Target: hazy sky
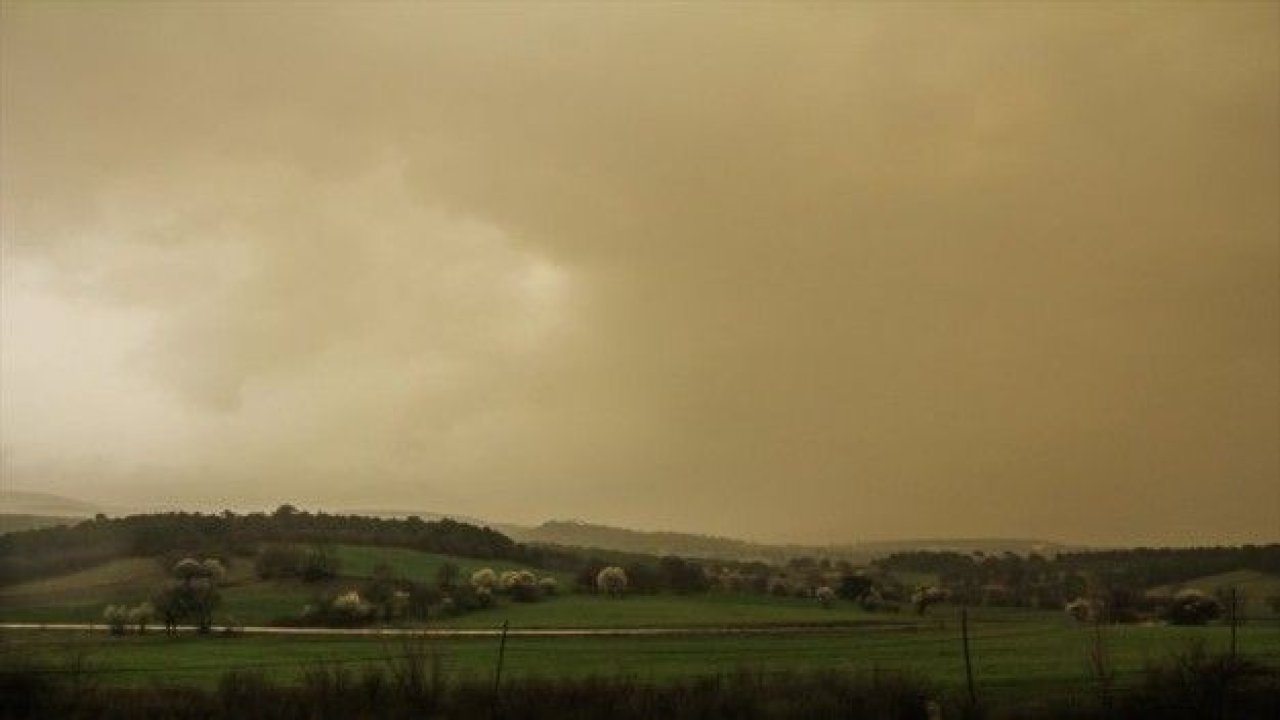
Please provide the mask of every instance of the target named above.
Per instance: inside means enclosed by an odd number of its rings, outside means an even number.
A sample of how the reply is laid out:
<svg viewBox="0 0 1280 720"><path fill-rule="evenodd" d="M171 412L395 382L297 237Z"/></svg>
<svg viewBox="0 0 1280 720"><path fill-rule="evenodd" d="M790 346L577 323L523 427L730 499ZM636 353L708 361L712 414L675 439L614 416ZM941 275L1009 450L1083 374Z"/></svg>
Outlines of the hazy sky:
<svg viewBox="0 0 1280 720"><path fill-rule="evenodd" d="M0 41L0 236L3 240L0 378L4 487L57 492L99 502L185 505L424 508L526 523L556 517L779 540L835 541L912 536L1029 536L1090 542L1280 541L1280 4L1138 4L496 4L4 3Z"/></svg>

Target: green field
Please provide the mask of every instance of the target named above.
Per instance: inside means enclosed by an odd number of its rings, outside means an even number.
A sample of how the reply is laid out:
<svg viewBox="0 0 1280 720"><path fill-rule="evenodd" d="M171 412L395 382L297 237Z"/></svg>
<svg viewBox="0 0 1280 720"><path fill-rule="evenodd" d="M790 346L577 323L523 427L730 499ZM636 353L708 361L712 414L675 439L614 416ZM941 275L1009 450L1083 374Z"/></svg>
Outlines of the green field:
<svg viewBox="0 0 1280 720"><path fill-rule="evenodd" d="M510 637L507 643L506 672L513 676L625 675L654 680L747 670L885 670L917 672L944 687L956 687L963 679L963 662L958 627L951 623L897 630L877 629L833 631L822 634L644 637ZM405 649L404 640L394 638L316 637L312 638L160 636L112 638L99 634L10 631L3 635L4 652L19 654L41 665L56 666L78 656L107 684L142 685L160 681L209 686L228 668L256 668L286 683L317 664L335 663L354 668L367 664L381 664ZM1010 620L1000 616L993 621L975 620L970 635L978 685L988 692L1019 696L1076 686L1089 681L1087 657L1093 642L1092 629L1064 624L1056 618ZM1221 626L1194 628L1154 627L1111 627L1102 631L1106 648L1121 681L1194 640L1203 640L1210 649L1226 649L1229 629ZM490 674L497 654L497 638L425 639L449 675ZM1240 629L1239 651L1273 665L1280 664L1280 627L1256 625Z"/></svg>
<svg viewBox="0 0 1280 720"><path fill-rule="evenodd" d="M688 596L664 594L613 599L573 593L571 575L534 570L558 578L563 592L535 603L524 604L501 601L501 607L442 620L439 626L465 628L495 625L500 614L518 627L651 627L856 624L911 621L907 616L870 615L848 603L838 602L828 610L809 599L741 594L710 593ZM478 568L490 567L498 571L524 568L513 564L439 555L401 548L340 545L333 548L341 563L341 577L327 583L307 584L296 581L261 581L254 578L248 560L233 560L215 621L220 624L265 625L282 618L299 616L304 606L319 594L356 587L361 579L370 576L378 565L385 564L403 577L420 582L434 582L436 571L447 560L459 565L465 577ZM93 622L101 620L103 607L111 603L140 603L165 578L161 568L154 560L133 558L112 561L81 572L16 585L0 590L0 622Z"/></svg>
<svg viewBox="0 0 1280 720"><path fill-rule="evenodd" d="M509 637L506 661L507 677L617 675L657 681L739 671L824 670L918 673L944 690L959 688L964 679L958 608L942 605L926 615L869 613L841 600L828 609L809 599L730 593L634 595L618 599L564 592L538 602L523 604L501 599L499 606L433 623L439 629L495 629L507 620L514 629L563 628L688 628L691 633L654 636ZM102 633L0 630L0 655L56 670L82 662L102 684L131 686L172 683L209 687L227 670L253 668L287 683L320 663L352 668L388 662L413 642L424 642L449 677L486 676L493 670L498 644L495 637L405 639L400 637L222 635L199 637L193 634L111 637ZM1064 613L978 607L971 614L971 640L977 684L985 695L1021 700L1087 687L1094 629L1071 622ZM405 549L340 545L341 577L324 584L257 580L249 560L232 561L217 624L262 625L297 614L316 594L354 587L382 564L417 582L432 582L441 563L455 561L466 575L482 566L504 571L518 566L445 556ZM160 564L149 559L120 559L81 572L0 588L0 622L99 622L104 604L141 601L166 577ZM1119 626L1101 629L1104 645L1120 683L1198 639L1214 650L1227 648L1230 629L1220 624L1207 627ZM1273 666L1280 666L1280 621L1251 621L1238 630L1239 651ZM1239 573L1203 579L1202 585L1239 584L1250 598L1270 593L1269 576ZM695 634L698 627L768 629L768 634ZM571 578L560 573L562 588L571 589Z"/></svg>

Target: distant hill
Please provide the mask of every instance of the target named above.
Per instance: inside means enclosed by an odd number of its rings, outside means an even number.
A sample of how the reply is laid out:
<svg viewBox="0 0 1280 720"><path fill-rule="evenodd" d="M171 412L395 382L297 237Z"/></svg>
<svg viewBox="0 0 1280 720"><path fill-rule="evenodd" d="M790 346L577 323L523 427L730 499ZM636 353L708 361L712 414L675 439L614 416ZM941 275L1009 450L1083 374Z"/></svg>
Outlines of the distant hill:
<svg viewBox="0 0 1280 720"><path fill-rule="evenodd" d="M84 517L53 516L18 514L0 513L0 535L8 533L56 526L71 525L83 521Z"/></svg>
<svg viewBox="0 0 1280 720"><path fill-rule="evenodd" d="M797 557L823 557L861 564L898 552L911 551L942 551L1028 554L1034 552L1048 556L1078 548L1035 539L929 539L873 542L837 545L765 544L729 538L690 533L659 531L642 531L574 521L553 520L533 528L508 527L503 529L516 540L527 543L592 548L655 555L674 555L697 558L779 563Z"/></svg>
<svg viewBox="0 0 1280 720"><path fill-rule="evenodd" d="M98 506L78 500L48 493L9 490L0 492L0 513L7 515L21 515L55 517L90 517L104 510Z"/></svg>
<svg viewBox="0 0 1280 720"><path fill-rule="evenodd" d="M532 530L528 527L514 524L493 522L484 519L462 514L411 509L365 508L353 508L349 509L333 509L328 512L380 518L403 520L413 516L425 521L436 521L448 519L480 527L487 527L505 534L514 538L517 533Z"/></svg>

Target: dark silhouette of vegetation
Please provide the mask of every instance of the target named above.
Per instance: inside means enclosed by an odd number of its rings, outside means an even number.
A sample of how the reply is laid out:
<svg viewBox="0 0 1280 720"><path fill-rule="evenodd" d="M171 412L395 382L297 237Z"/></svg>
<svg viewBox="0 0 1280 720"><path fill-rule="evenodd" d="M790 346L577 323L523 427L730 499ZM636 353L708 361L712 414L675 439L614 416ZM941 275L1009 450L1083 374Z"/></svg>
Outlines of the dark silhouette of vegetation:
<svg viewBox="0 0 1280 720"><path fill-rule="evenodd" d="M43 528L0 536L0 585L75 571L119 556L160 557L171 562L186 556L216 557L253 556L262 544L292 544L314 546L343 543L402 547L465 557L504 559L537 566L552 564L577 568L579 556L523 546L496 531L450 520L426 522L414 517L403 520L303 512L287 505L270 514L258 513L243 515L227 512L221 514L177 513L138 515L112 519L101 517L71 526ZM309 558L300 571L319 578L335 572L323 565L323 556ZM293 562L285 550L281 556L270 558L262 569L271 574L286 572Z"/></svg>
<svg viewBox="0 0 1280 720"><path fill-rule="evenodd" d="M174 633L181 622L193 622L200 633L205 634L211 632L214 612L222 601L217 585L225 573L221 563L213 559L202 562L187 558L176 563L171 572L175 579L167 582L155 591L150 604L163 622L167 633Z"/></svg>
<svg viewBox="0 0 1280 720"><path fill-rule="evenodd" d="M1097 597L1108 621L1122 623L1161 615L1162 601L1145 596L1148 589L1236 570L1280 573L1280 544L1235 547L1139 549L1067 553L1048 558L1033 553L1028 555L915 551L895 554L873 563L882 573L926 573L936 576L953 601L964 604L1049 608L1060 608L1085 595Z"/></svg>

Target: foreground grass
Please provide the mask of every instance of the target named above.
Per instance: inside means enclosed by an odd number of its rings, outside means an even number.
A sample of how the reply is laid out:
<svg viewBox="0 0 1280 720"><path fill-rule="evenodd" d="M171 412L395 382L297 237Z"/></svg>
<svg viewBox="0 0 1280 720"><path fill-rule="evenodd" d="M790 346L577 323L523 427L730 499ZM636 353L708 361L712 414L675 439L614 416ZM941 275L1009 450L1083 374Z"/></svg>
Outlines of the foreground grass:
<svg viewBox="0 0 1280 720"><path fill-rule="evenodd" d="M545 677L625 676L662 683L690 677L739 671L910 671L948 688L960 687L965 674L957 628L953 625L896 629L852 629L816 634L644 637L508 637L504 673L510 678ZM403 639L340 637L165 637L157 635L114 638L103 635L11 631L3 634L3 653L17 654L45 667L61 667L73 660L86 662L96 680L106 685L141 686L157 683L212 687L228 669L257 669L278 683L296 682L307 669L328 663L353 668L382 665L406 649ZM976 679L984 692L1013 697L1029 696L1092 681L1087 659L1093 644L1093 630L1051 622L978 621L972 628L972 649ZM1146 666L1198 640L1214 651L1227 648L1229 629L1216 626L1199 628L1151 627L1112 627L1103 629L1104 646L1120 683ZM452 677L478 677L492 674L497 655L497 638L426 639L427 647ZM1252 625L1239 630L1239 653L1280 668L1280 627Z"/></svg>

